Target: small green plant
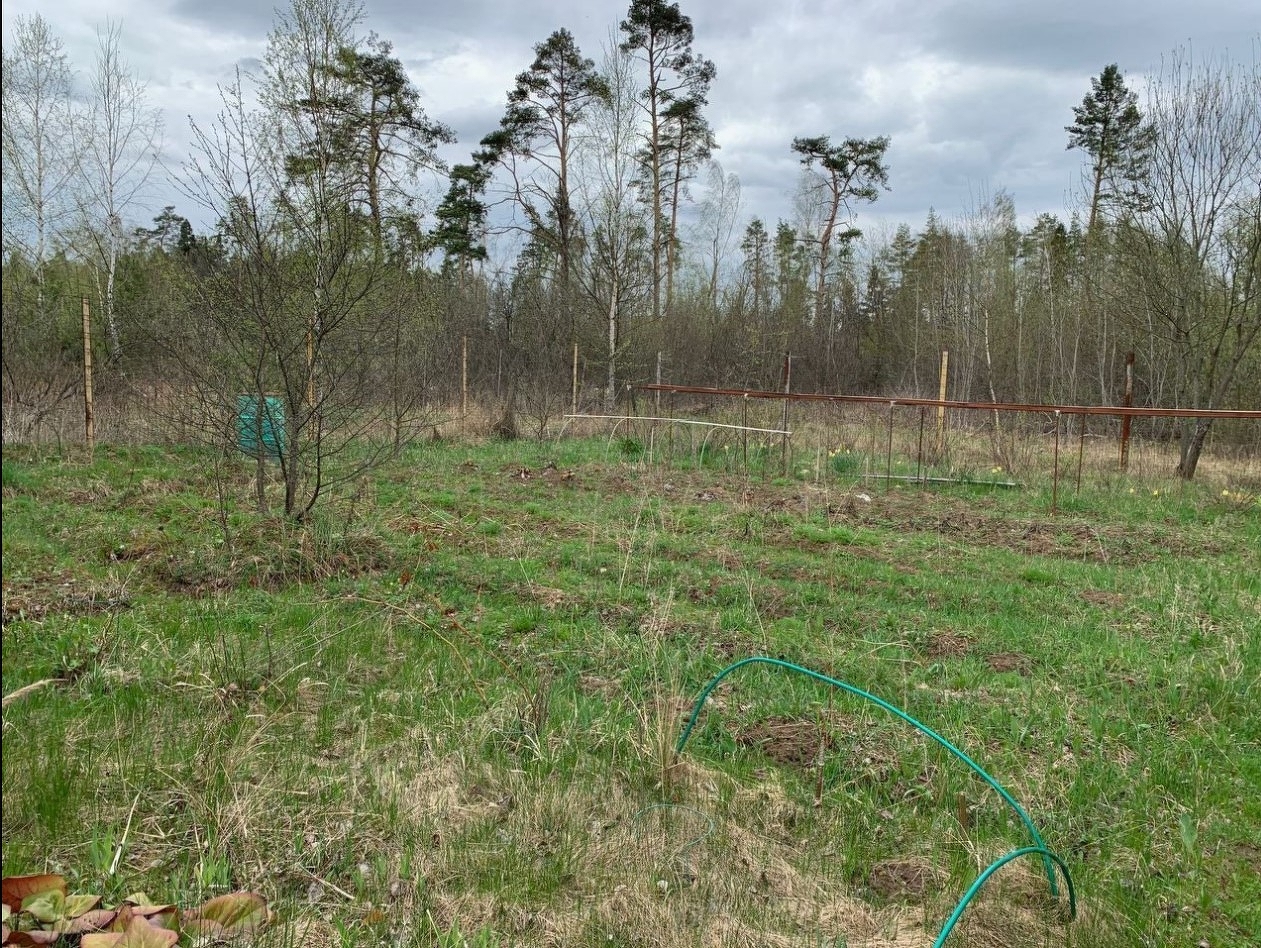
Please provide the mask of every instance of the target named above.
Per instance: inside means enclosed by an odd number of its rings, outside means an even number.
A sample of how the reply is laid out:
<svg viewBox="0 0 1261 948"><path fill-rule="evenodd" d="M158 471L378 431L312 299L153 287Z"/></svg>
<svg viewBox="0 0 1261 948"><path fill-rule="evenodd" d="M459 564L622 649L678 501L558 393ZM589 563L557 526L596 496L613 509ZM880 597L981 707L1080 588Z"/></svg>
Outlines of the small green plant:
<svg viewBox="0 0 1261 948"><path fill-rule="evenodd" d="M31 485L30 479L19 465L6 460L0 466L0 482L4 490L17 492L28 491Z"/></svg>
<svg viewBox="0 0 1261 948"><path fill-rule="evenodd" d="M644 452L644 446L642 442L637 439L630 437L623 437L616 443L619 451L623 457L629 460L637 460L643 456Z"/></svg>
<svg viewBox="0 0 1261 948"><path fill-rule="evenodd" d="M725 464L730 459L730 448L726 445L720 445L707 439L697 449L697 464L706 467Z"/></svg>
<svg viewBox="0 0 1261 948"><path fill-rule="evenodd" d="M483 926L468 935L464 934L459 926L458 922L453 922L450 928L445 932L437 931L437 945L441 948L498 948L499 942L493 931L488 927Z"/></svg>
<svg viewBox="0 0 1261 948"><path fill-rule="evenodd" d="M828 464L833 474L839 477L850 477L859 472L863 460L857 453L843 449L828 452Z"/></svg>
<svg viewBox="0 0 1261 948"><path fill-rule="evenodd" d="M206 890L220 890L229 888L231 870L227 860L219 857L211 856L202 858L197 867L197 875L199 884Z"/></svg>
<svg viewBox="0 0 1261 948"><path fill-rule="evenodd" d="M113 855L115 844L112 832L102 835L94 834L88 843L88 853L89 861L94 871L101 876L108 874L113 862Z"/></svg>
<svg viewBox="0 0 1261 948"><path fill-rule="evenodd" d="M118 636L115 616L110 616L104 625L98 628L86 623L73 636L60 657L59 664L54 676L69 682L77 681L112 663L118 644Z"/></svg>
<svg viewBox="0 0 1261 948"><path fill-rule="evenodd" d="M216 897L197 907L183 910L172 904L154 904L142 892L131 895L114 907L105 907L99 894L70 894L64 876L45 874L5 877L0 885L3 910L0 945L78 945L82 948L171 948L186 934L197 945L246 939L257 933L270 920L266 900L253 892L236 892Z"/></svg>

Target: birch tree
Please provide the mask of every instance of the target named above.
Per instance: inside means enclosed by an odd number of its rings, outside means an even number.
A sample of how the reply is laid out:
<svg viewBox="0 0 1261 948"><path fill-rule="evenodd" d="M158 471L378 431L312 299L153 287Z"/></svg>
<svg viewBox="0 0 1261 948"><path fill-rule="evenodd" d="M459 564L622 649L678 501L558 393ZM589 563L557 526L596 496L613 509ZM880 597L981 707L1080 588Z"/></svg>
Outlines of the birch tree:
<svg viewBox="0 0 1261 948"><path fill-rule="evenodd" d="M42 294L46 264L68 227L74 207L68 196L78 170L79 159L75 117L71 101L72 73L61 40L52 34L47 22L39 15L17 18L11 43L3 53L3 200L4 243L6 251L19 251L32 267L37 285Z"/></svg>
<svg viewBox="0 0 1261 948"><path fill-rule="evenodd" d="M636 104L639 92L635 83L632 60L625 51L614 48L607 51L600 71L608 94L591 116L590 133L582 143L578 190L585 213L584 228L590 235L587 266L583 268L583 289L602 318L605 365L605 407L611 411L617 401L620 362L638 299L646 287L650 276L650 229L635 201L635 182L638 169L636 146L640 129Z"/></svg>
<svg viewBox="0 0 1261 948"><path fill-rule="evenodd" d="M734 239L736 223L740 214L741 198L741 187L739 179L735 174L725 174L720 162L709 161L706 193L699 206L699 217L694 233L701 250L705 272L705 299L711 312L718 313L720 280Z"/></svg>
<svg viewBox="0 0 1261 948"><path fill-rule="evenodd" d="M41 15L17 18L12 36L3 53L2 92L3 248L6 261L4 288L2 357L6 432L12 427L19 437L27 437L78 390L79 373L76 361L56 342L59 322L72 302L59 293L49 271L54 257L63 247L73 219L74 203L69 197L78 171L77 123L71 100L72 74L63 46Z"/></svg>
<svg viewBox="0 0 1261 948"><path fill-rule="evenodd" d="M119 260L125 241L124 216L142 207L151 178L158 165L162 129L160 113L148 103L146 85L122 58L120 24L108 23L98 31L96 60L91 79L83 140L79 202L87 253L97 275L98 292L110 356L117 360L122 354L122 339L114 301Z"/></svg>

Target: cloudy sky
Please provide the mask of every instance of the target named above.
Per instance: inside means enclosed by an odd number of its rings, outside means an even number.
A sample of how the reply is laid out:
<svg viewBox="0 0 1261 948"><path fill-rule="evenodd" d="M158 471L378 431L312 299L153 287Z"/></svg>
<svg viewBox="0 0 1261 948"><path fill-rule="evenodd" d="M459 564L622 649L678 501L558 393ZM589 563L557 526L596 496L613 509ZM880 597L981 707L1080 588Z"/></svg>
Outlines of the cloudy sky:
<svg viewBox="0 0 1261 948"><path fill-rule="evenodd" d="M789 147L793 136L828 134L835 139L889 135L890 190L875 206L859 208L858 225L874 235L901 221L919 227L930 207L953 219L1000 189L1010 192L1024 221L1045 210L1064 215L1075 206L1081 182L1082 155L1064 148L1072 112L1104 65L1116 61L1135 88L1176 48L1189 49L1196 60L1219 56L1250 63L1261 56L1261 7L1256 0L719 0L680 0L695 29L694 50L718 65L708 113L721 149L714 156L742 182L744 217L790 218L798 167ZM446 153L448 160L465 160L480 137L497 125L512 78L533 60L532 47L558 27L570 28L585 54L596 59L625 14L629 0L366 0L365 28L390 41L422 93L425 109L457 130L461 142ZM39 12L49 21L81 75L91 69L97 29L107 18L121 25L124 54L164 114L166 161L177 167L187 153L189 115L205 123L218 106L217 85L262 56L274 5L251 0L4 0L3 21L6 48L16 17ZM152 204L180 203L176 192L158 192Z"/></svg>

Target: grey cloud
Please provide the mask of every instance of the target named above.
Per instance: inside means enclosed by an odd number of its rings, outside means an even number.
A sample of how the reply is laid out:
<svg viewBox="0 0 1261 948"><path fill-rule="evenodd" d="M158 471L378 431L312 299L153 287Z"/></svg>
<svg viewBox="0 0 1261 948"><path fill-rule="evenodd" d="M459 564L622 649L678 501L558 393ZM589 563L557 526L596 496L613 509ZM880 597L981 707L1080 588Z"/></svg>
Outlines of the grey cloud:
<svg viewBox="0 0 1261 948"><path fill-rule="evenodd" d="M1118 62L1124 70L1144 71L1158 64L1161 56L1195 36L1199 45L1223 50L1230 47L1242 55L1261 23L1254 0L1201 0L1195 4L1169 0L1057 0L1047 3L1026 3L1009 0L950 0L931 4L901 4L922 7L923 14L906 20L920 44L963 61L1093 75L1110 62Z"/></svg>
<svg viewBox="0 0 1261 948"><path fill-rule="evenodd" d="M270 31L275 11L271 4L253 2L249 0L221 0L213 4L198 0L176 0L171 9L175 17L199 24L212 31L229 31L244 35L256 35L262 38Z"/></svg>
<svg viewBox="0 0 1261 948"><path fill-rule="evenodd" d="M1256 0L1051 0L697 0L679 0L695 29L695 49L718 65L708 113L722 146L714 157L742 180L745 212L768 222L790 217L799 168L789 148L793 135L892 136L889 158L891 191L860 211L859 225L870 231L881 218L922 222L930 206L950 217L982 193L1010 189L1022 216L1063 209L1080 175L1081 155L1065 151L1064 125L1102 66L1115 61L1140 84L1143 72L1189 40L1198 55L1227 51L1246 61L1260 38ZM572 31L585 54L596 60L629 7L629 0L366 0L364 26L390 41L420 89L427 112L454 127L461 141L442 150L447 161L465 161L479 139L497 125L512 78L531 63L533 46L562 25ZM131 0L112 0L136 42L128 51L141 74L154 79L150 92L168 111L168 150L175 152L187 125L183 113L218 105L212 87L231 80L235 64L256 72L277 4L247 0L180 0L145 19ZM3 18L39 9L68 38L79 70L91 67L83 47L84 19L112 12L72 0L53 8L39 0L6 0ZM213 116L194 115L204 125Z"/></svg>

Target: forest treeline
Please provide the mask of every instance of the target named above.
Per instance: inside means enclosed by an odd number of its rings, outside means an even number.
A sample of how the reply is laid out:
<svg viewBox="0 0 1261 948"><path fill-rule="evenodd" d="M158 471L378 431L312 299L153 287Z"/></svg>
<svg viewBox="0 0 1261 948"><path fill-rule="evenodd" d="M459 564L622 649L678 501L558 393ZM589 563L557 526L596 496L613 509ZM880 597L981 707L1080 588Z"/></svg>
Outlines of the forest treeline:
<svg viewBox="0 0 1261 948"><path fill-rule="evenodd" d="M450 167L438 158L455 134L434 117L388 40L364 30L364 8L352 0L297 0L277 14L258 70L221 87L222 107L213 122L193 127L195 150L178 168L159 164L160 121L122 55L118 28L102 30L96 60L81 79L42 17L20 18L4 49L3 376L7 437L23 437L77 393L83 359L81 297L90 298L103 390L180 392L214 441L232 438L221 419L243 393L279 398L288 430L287 507L300 511L348 442L384 430L395 448L418 428L426 406L455 395L466 377L475 394L544 414L568 407L574 351L579 354L586 404L613 404L629 382L654 380L759 388L780 388L789 354L795 391L934 396L941 350L950 350L952 398L1113 405L1120 400L1127 354L1135 353L1135 404L1179 408L1257 408L1261 393L1261 67L1172 55L1139 95L1110 64L1064 109L1064 144L1082 155L1081 216L1044 214L1022 227L1013 195L1000 190L953 219L926 209L923 226L866 236L855 226L856 210L898 184L887 137L853 138L843 129L805 129L783 147L801 162L778 220L751 219L741 207L739 181L717 163L707 98L721 74L677 2L634 0L595 58L561 27L524 50L499 123ZM1189 421L1179 431L1182 476L1192 477L1210 423ZM154 216L145 203L158 192L183 198ZM217 222L198 234L189 219Z"/></svg>

